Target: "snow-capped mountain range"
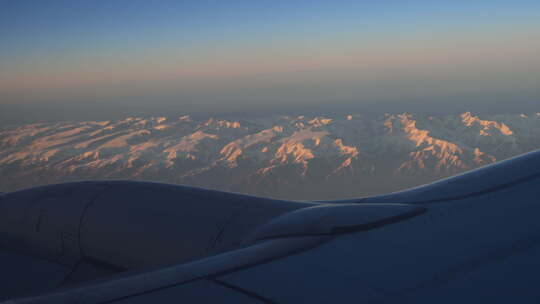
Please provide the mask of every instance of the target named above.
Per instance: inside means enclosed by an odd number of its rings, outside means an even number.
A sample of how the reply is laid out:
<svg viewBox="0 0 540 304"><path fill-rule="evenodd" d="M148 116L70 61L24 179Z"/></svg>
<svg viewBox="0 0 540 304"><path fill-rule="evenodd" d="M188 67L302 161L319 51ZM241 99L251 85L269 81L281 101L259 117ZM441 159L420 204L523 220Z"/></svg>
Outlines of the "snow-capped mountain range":
<svg viewBox="0 0 540 304"><path fill-rule="evenodd" d="M136 179L185 184L273 197L296 199L330 199L362 196L394 191L462 172L519 154L540 148L540 113L493 115L475 114L467 112L458 115L444 115L386 114L377 116L360 114L308 116L272 116L261 118L235 120L216 117L194 118L190 116L141 118L133 117L117 121L95 121L47 123L0 128L0 191L9 191L43 184L86 179Z"/></svg>

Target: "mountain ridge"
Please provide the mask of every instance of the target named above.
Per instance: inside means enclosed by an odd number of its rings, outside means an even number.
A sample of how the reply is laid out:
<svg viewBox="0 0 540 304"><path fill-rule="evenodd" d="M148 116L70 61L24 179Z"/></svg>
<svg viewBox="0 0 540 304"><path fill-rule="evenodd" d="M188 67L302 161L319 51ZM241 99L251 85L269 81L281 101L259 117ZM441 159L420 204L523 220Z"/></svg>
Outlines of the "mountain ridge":
<svg viewBox="0 0 540 304"><path fill-rule="evenodd" d="M287 116L281 115L233 120L218 117L194 118L188 115L177 117L130 117L121 120L45 123L0 128L0 191L10 191L43 184L84 179L137 179L186 184L265 196L293 199L328 199L361 196L394 191L449 176L540 148L540 113L489 115L467 112L457 115L421 115L409 113L386 114L377 116L361 114L304 116Z"/></svg>

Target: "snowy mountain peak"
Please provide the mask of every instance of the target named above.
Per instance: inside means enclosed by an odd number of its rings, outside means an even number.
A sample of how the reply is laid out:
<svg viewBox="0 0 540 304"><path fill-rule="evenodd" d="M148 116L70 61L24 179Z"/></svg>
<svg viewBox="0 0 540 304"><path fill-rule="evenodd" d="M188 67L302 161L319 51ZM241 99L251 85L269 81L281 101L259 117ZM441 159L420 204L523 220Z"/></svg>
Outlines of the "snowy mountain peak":
<svg viewBox="0 0 540 304"><path fill-rule="evenodd" d="M494 121L484 120L481 119L477 116L472 115L471 112L466 112L461 115L462 121L466 127L478 126L480 129L479 131L481 136L491 136L493 133L498 131L501 134L509 136L509 135L513 135L513 131L505 124ZM524 113L520 115L525 115Z"/></svg>

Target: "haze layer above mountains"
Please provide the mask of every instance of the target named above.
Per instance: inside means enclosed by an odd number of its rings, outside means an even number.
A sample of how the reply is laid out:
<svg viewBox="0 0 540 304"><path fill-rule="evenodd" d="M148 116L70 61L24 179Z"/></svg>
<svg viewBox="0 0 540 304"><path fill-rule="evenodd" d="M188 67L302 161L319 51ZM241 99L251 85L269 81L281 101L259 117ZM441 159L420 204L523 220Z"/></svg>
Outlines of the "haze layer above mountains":
<svg viewBox="0 0 540 304"><path fill-rule="evenodd" d="M540 113L489 115L466 112L459 115L431 116L405 113L374 116L358 114L322 116L272 116L238 120L215 117L195 118L188 115L177 117L128 118L124 120L47 123L0 128L0 191L11 191L27 187L60 182L93 179L132 179L184 184L272 197L303 200L357 197L395 191L459 173L540 148Z"/></svg>

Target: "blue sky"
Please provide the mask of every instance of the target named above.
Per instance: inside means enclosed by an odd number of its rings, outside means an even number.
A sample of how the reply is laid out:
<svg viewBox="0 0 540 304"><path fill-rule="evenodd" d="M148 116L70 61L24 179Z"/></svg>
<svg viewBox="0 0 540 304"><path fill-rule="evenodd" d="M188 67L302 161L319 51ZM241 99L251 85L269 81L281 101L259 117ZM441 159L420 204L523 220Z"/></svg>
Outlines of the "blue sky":
<svg viewBox="0 0 540 304"><path fill-rule="evenodd" d="M0 104L25 104L54 102L89 103L106 100L119 103L167 103L230 107L257 107L265 103L308 105L312 102L390 101L418 99L430 103L448 99L452 94L483 99L502 93L512 102L512 96L537 96L540 71L540 2L527 0L377 1L293 1L188 1L11 1L3 1L0 13Z"/></svg>

